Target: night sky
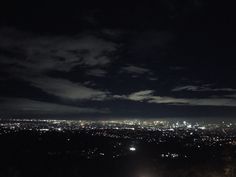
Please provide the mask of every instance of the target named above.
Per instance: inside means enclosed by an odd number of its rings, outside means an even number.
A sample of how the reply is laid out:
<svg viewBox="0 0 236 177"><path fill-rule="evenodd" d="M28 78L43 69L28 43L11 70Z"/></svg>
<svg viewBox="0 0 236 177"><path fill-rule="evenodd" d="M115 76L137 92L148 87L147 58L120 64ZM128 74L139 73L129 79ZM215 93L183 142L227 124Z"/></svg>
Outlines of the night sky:
<svg viewBox="0 0 236 177"><path fill-rule="evenodd" d="M42 1L11 1L0 5L0 116L8 118L27 117L75 119L89 118L94 119L151 118L179 118L183 117L192 118L236 118L236 65L234 61L236 57L236 16L235 5L223 1L191 0L159 0L154 2L138 3L123 3L117 1L103 2L73 2L65 1Z"/></svg>

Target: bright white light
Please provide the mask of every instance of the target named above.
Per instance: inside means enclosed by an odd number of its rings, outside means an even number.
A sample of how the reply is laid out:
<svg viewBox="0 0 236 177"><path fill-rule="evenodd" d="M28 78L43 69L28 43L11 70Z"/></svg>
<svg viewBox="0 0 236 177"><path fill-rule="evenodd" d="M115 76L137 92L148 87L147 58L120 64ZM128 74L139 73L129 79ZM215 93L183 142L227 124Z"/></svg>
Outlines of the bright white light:
<svg viewBox="0 0 236 177"><path fill-rule="evenodd" d="M207 128L203 126L201 127L199 127L199 129L204 130Z"/></svg>
<svg viewBox="0 0 236 177"><path fill-rule="evenodd" d="M134 147L130 147L129 150L132 151L136 151L136 148Z"/></svg>
<svg viewBox="0 0 236 177"><path fill-rule="evenodd" d="M186 126L188 127L186 128L192 128L192 125L190 124Z"/></svg>

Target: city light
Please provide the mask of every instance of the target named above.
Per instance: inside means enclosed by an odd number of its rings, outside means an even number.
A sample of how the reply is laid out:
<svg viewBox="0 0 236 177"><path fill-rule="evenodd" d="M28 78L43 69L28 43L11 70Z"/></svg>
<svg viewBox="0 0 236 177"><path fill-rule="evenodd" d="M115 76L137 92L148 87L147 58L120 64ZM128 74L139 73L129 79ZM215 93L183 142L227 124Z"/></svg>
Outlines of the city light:
<svg viewBox="0 0 236 177"><path fill-rule="evenodd" d="M134 147L130 147L129 150L132 151L136 151L136 148Z"/></svg>

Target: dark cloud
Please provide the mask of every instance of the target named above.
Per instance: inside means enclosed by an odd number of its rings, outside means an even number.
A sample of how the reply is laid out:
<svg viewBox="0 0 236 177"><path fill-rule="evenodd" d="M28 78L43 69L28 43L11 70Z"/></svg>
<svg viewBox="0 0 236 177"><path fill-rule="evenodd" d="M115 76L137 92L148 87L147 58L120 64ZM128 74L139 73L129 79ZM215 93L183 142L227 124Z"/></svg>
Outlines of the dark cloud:
<svg viewBox="0 0 236 177"><path fill-rule="evenodd" d="M3 28L0 33L1 40L0 45L2 51L0 63L3 69L3 72L7 73L11 78L28 82L29 85L39 89L46 94L73 101L78 100L83 100L98 101L106 99L108 92L86 86L78 82L72 81L68 78L53 77L48 75L51 72L69 73L74 67L78 67L82 68L86 66L89 67L86 72L89 75L103 76L107 71L97 69L96 66L103 66L103 67L112 62L112 58L108 57L109 53L116 50L116 44L94 36L89 35L75 36L55 36L51 37L32 34L26 34L17 30L7 28ZM9 98L5 97L2 101L2 107L9 109L25 111L30 111L37 113L41 111L45 113L73 113L77 114L84 113L93 113L91 112L104 113L103 109L98 110L94 108L82 108L74 106L69 106L58 103L52 103L45 101L32 100L32 98Z"/></svg>
<svg viewBox="0 0 236 177"><path fill-rule="evenodd" d="M90 113L107 113L110 111L107 109L102 109L90 108L82 107L67 105L60 104L33 100L25 98L16 98L2 97L0 98L1 102L1 111L4 112L20 113L21 112L25 113L44 114L50 114L54 115L63 114L71 114Z"/></svg>
<svg viewBox="0 0 236 177"><path fill-rule="evenodd" d="M82 67L86 65L90 67L97 66L104 66L110 63L112 59L104 54L115 51L116 44L111 42L91 36L73 37L60 36L56 37L36 36L29 36L26 40L24 35L17 31L9 32L9 30L3 29L9 33L14 35L4 35L4 31L2 34L3 41L0 43L0 47L4 50L10 50L9 53L16 53L19 49L23 54L23 56L19 55L13 55L11 56L2 54L1 59L1 64L6 65L13 66L14 73L8 70L9 74L26 81L30 82L30 85L36 87L49 94L68 99L102 99L106 96L105 92L90 88L84 86L80 83L73 82L69 80L61 78L55 78L47 76L47 73L51 71L70 72L75 67ZM95 75L100 76L104 75L106 71L94 68L87 71L87 75ZM13 36L19 36L17 38Z"/></svg>
<svg viewBox="0 0 236 177"><path fill-rule="evenodd" d="M5 57L6 59L1 62L3 62L11 64L15 63L23 66L33 70L42 71L54 70L65 71L70 71L74 67L79 65L98 66L96 65L103 66L108 64L112 61L107 55L111 52L116 51L116 44L97 37L91 35L75 36L71 37L67 36L61 36L53 37L32 35L26 36L20 32L9 32L8 29L3 29L0 33L1 41L0 46L2 50L8 51L13 54L20 51L24 55L20 57L16 55L11 57L9 55ZM17 33L18 37L14 37L17 35L14 33ZM6 58L7 57L10 57L10 59Z"/></svg>
<svg viewBox="0 0 236 177"><path fill-rule="evenodd" d="M52 110L58 109L74 111L74 107L90 111L99 109L109 108L109 114L113 116L130 114L149 115L155 116L168 114L174 117L176 112L187 113L190 117L204 112L208 115L219 115L236 114L227 110L235 107L235 72L236 66L233 61L235 57L235 32L234 11L233 7L226 10L224 4L216 2L212 3L200 0L182 1L180 2L169 0L146 3L110 3L97 2L92 4L86 3L61 3L43 2L38 4L21 2L10 4L8 8L1 8L0 15L1 20L0 27L0 94L3 98L1 105L14 111L14 101L21 111L24 106L19 107L19 101L27 108L31 105L43 110L50 106ZM80 115L81 110L76 112Z"/></svg>

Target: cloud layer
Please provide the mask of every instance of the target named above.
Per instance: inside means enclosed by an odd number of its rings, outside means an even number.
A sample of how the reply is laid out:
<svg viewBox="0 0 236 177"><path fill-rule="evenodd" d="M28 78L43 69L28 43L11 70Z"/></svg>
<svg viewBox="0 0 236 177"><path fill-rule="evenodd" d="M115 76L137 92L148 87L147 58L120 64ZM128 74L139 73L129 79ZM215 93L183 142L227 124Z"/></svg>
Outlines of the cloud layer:
<svg viewBox="0 0 236 177"><path fill-rule="evenodd" d="M47 77L43 77L45 78L38 78L28 79L31 81L31 85L32 85L41 89L45 92L49 94L57 96L61 98L63 98L75 100L77 99L82 100L87 100L85 99L92 100L101 100L105 99L108 94L108 92L101 91L96 89L89 88L80 84L72 82L68 80L62 79L58 79Z"/></svg>
<svg viewBox="0 0 236 177"><path fill-rule="evenodd" d="M31 113L31 112L35 113L44 114L62 114L60 113L67 114L71 114L90 113L107 113L110 111L106 109L99 109L91 108L81 107L66 105L59 104L46 102L33 100L24 98L12 98L2 97L0 98L1 102L1 106L0 110L3 111L9 111L13 113L22 112L27 112Z"/></svg>
<svg viewBox="0 0 236 177"><path fill-rule="evenodd" d="M2 109L10 109L17 111L28 111L52 113L108 113L107 109L103 108L98 110L97 107L108 107L111 111L127 105L124 104L141 105L145 108L160 105L166 105L171 106L177 109L187 106L204 107L236 107L235 88L223 85L218 88L214 88L214 82L202 82L211 84L194 85L201 82L195 82L186 73L191 67L190 65L182 66L186 60L179 63L180 59L176 59L175 63L170 62L168 58L176 55L183 56L177 53L177 50L173 50L175 44L172 43L174 36L168 32L153 31L128 33L133 35L131 40L124 44L118 40L118 34L115 35L102 33L83 33L75 35L54 35L49 36L30 33L26 33L11 29L2 28L0 31L0 68L3 75L0 75L0 81L8 85L2 93ZM195 77L195 69L190 75ZM10 89L19 86L19 89ZM5 98L4 92L8 94ZM80 108L76 105L82 105ZM185 79L181 79L184 75Z"/></svg>
<svg viewBox="0 0 236 177"><path fill-rule="evenodd" d="M236 89L232 88L212 88L207 85L200 86L192 85L185 85L187 86L182 86L176 87L173 89L171 90L176 92L179 91L189 91L202 92L206 91L213 92L236 92Z"/></svg>
<svg viewBox="0 0 236 177"><path fill-rule="evenodd" d="M155 91L153 90L142 90L144 91L135 92L128 95L120 95L122 96L116 95L115 98L119 99L123 99L140 102L153 103L160 104L179 105L200 106L221 106L232 107L236 107L236 99L230 98L178 98L166 96L158 96L154 95Z"/></svg>
<svg viewBox="0 0 236 177"><path fill-rule="evenodd" d="M61 72L71 72L75 67L83 69L84 68L88 68L85 74L93 76L100 77L105 76L106 71L98 67L105 67L111 63L112 59L109 55L116 50L116 44L112 42L90 35L66 36L54 36L56 37L39 36L31 34L25 34L21 32L10 29L1 29L0 33L1 37L0 47L3 52L1 56L1 64L6 66L7 70L6 71L13 77L29 82L31 86L41 89L43 92L62 98L76 100L101 100L106 97L107 93L98 89L88 87L79 82L72 81L66 78L55 78L47 74L56 71ZM12 66L10 70L8 66Z"/></svg>

